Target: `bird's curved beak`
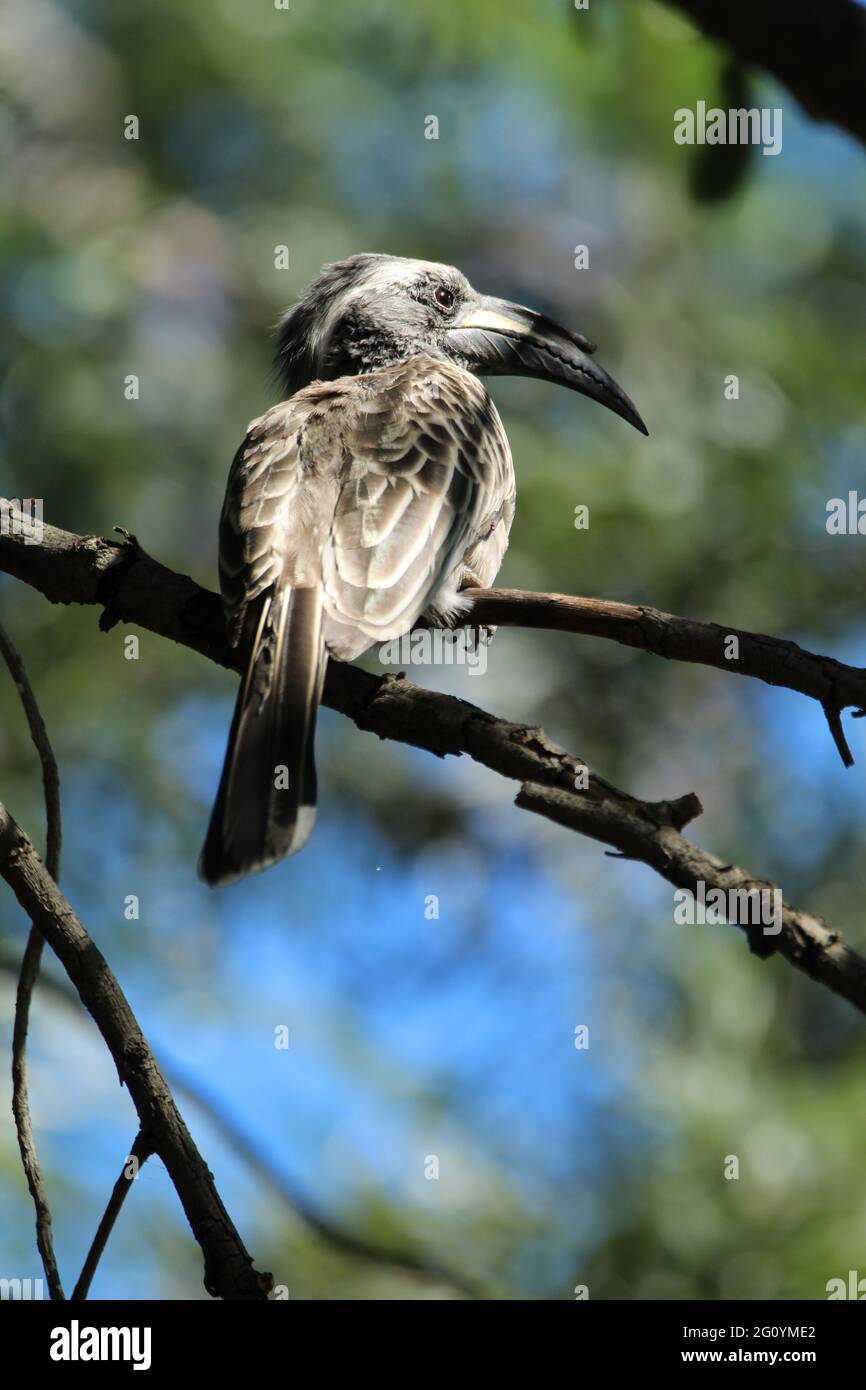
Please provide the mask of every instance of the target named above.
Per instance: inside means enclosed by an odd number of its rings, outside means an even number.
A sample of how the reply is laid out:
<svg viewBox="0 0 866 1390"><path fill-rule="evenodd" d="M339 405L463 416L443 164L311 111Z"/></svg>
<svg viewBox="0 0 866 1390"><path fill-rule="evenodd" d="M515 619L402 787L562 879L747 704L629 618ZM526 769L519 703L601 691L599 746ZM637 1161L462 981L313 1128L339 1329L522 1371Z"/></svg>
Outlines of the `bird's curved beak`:
<svg viewBox="0 0 866 1390"><path fill-rule="evenodd" d="M477 375L516 375L539 378L568 387L602 403L645 435L649 433L634 404L622 389L591 357L596 345L585 338L562 327L542 314L498 298L479 296L459 310L447 332L446 346L455 358Z"/></svg>

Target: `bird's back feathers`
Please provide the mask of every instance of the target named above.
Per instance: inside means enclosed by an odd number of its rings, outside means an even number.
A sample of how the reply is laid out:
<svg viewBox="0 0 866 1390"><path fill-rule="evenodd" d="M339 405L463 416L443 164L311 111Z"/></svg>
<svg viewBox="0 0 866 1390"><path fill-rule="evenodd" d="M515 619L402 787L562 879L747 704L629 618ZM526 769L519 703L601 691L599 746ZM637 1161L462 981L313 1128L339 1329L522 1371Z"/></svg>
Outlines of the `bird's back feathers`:
<svg viewBox="0 0 866 1390"><path fill-rule="evenodd" d="M314 383L252 423L231 470L220 528L220 578L231 642L251 641L250 662L235 711L221 784L201 862L201 875L209 882L223 882L298 850L310 833L315 799L312 739L327 654L346 660L409 630L426 610L453 611L463 582L490 584L499 568L514 509L514 479L508 442L484 385L458 365L421 356L359 376ZM278 765L289 767L289 792L273 787Z"/></svg>

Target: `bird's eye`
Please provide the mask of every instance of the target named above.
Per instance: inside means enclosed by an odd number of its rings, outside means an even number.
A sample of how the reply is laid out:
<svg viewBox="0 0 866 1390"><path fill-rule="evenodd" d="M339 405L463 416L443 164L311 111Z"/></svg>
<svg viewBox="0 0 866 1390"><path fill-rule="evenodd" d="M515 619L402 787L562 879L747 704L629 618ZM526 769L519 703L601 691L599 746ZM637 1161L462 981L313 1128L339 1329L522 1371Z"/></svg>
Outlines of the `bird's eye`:
<svg viewBox="0 0 866 1390"><path fill-rule="evenodd" d="M435 290L434 295L435 302L442 308L447 310L452 308L454 304L454 294L449 289L440 286Z"/></svg>

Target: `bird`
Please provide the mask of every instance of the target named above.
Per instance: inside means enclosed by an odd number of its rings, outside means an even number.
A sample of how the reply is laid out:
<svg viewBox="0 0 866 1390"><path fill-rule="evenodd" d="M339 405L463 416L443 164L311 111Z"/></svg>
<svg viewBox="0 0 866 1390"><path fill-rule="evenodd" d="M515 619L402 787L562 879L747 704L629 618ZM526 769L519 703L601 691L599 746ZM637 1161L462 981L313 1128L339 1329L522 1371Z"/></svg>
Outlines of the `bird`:
<svg viewBox="0 0 866 1390"><path fill-rule="evenodd" d="M379 253L362 253L324 266L278 325L274 371L284 399L251 423L231 466L219 525L219 576L229 647L249 654L232 718L224 764L199 864L200 878L213 886L238 880L301 850L312 832L316 808L315 725L328 660L348 661L425 621L452 627L467 606L462 590L491 587L502 562L515 509L516 479L504 426L481 378L503 375L543 378L597 400L644 434L649 433L631 399L593 358L595 344L527 307L477 292L457 267Z"/></svg>

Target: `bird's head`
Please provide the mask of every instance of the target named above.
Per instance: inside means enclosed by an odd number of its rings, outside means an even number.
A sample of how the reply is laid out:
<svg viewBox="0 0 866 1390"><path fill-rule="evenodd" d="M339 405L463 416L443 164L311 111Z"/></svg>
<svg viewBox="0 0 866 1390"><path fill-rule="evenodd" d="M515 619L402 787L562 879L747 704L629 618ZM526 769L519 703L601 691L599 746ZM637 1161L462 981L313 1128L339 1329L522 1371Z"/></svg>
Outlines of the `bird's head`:
<svg viewBox="0 0 866 1390"><path fill-rule="evenodd" d="M446 265L379 254L363 254L326 266L280 323L276 359L277 374L287 396L313 381L363 373L421 354L448 359L479 376L512 375L535 377L563 385L599 401L645 434L647 430L633 403L610 376L592 359L594 344L543 315L508 301L478 294L458 269Z"/></svg>

